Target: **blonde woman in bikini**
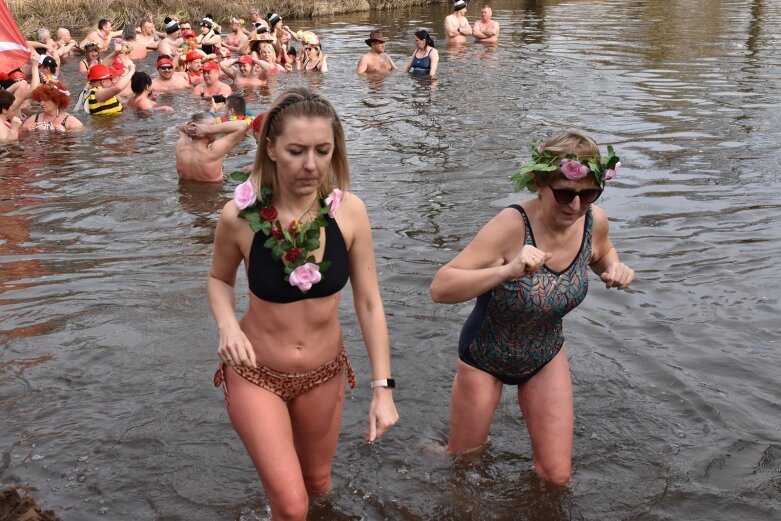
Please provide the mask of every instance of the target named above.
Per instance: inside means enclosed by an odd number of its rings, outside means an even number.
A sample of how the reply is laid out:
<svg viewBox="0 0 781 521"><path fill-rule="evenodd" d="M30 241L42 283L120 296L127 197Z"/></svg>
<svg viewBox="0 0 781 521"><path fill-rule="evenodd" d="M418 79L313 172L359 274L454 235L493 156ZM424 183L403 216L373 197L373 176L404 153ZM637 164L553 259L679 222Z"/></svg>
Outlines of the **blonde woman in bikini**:
<svg viewBox="0 0 781 521"><path fill-rule="evenodd" d="M220 364L214 383L224 385L228 415L256 467L271 508L271 519L306 520L310 495L324 495L331 487L332 462L336 451L347 382L354 386L356 379L345 349L339 318L341 290L350 282L355 310L366 347L372 376L361 384L363 393L373 393L368 413L367 441L375 441L397 422L398 416L394 402L388 330L378 285L369 218L364 202L348 190L349 171L343 127L333 107L325 98L307 89L293 89L282 94L264 115L254 165L248 180L236 188L234 200L226 204L216 226L212 264L207 285L210 304L218 327ZM238 320L235 309L235 288L237 271L243 262L249 287L247 312Z"/></svg>

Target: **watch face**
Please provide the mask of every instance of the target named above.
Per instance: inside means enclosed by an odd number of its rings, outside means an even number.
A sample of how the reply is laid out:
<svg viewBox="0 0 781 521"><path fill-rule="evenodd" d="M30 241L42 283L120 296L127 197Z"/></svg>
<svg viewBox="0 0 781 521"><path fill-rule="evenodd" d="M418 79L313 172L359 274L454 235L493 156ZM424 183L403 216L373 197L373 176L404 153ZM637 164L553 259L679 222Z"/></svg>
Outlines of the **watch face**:
<svg viewBox="0 0 781 521"><path fill-rule="evenodd" d="M385 381L387 381L387 387L393 389L396 387L395 383L395 379L391 378L389 378Z"/></svg>

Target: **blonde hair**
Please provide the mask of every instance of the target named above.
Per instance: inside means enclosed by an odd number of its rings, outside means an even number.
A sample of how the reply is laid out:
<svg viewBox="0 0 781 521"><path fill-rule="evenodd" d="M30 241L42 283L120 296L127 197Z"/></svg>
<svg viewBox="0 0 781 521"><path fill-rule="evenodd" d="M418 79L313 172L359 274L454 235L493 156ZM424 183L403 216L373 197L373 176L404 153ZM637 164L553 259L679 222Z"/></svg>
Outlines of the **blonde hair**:
<svg viewBox="0 0 781 521"><path fill-rule="evenodd" d="M539 152L549 151L554 153L561 158L569 154L573 154L583 159L599 157L600 155L597 143L592 139L584 134L577 131L569 130L551 136L540 145ZM534 172L535 183L539 186L545 186L552 180L554 175L561 176L561 171L557 170L552 172Z"/></svg>
<svg viewBox="0 0 781 521"><path fill-rule="evenodd" d="M329 169L318 190L322 197L328 196L335 187L345 191L349 188L349 167L343 128L340 120L332 104L323 96L306 88L301 87L288 90L278 97L264 116L258 139L258 146L250 179L257 194L262 194L261 187L271 187L276 193L278 186L276 163L268 156L267 149L284 131L284 123L291 118L323 118L330 121L333 133L334 148Z"/></svg>

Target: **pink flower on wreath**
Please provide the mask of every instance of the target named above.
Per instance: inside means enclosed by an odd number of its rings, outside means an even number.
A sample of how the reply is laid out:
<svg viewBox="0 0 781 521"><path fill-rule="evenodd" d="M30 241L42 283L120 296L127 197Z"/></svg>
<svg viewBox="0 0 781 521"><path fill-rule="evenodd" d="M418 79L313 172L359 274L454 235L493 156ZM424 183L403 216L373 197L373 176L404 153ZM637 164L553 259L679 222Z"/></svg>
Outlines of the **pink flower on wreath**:
<svg viewBox="0 0 781 521"><path fill-rule="evenodd" d="M251 182L246 181L236 186L234 193L234 200L237 207L242 210L254 205L257 199Z"/></svg>
<svg viewBox="0 0 781 521"><path fill-rule="evenodd" d="M289 280L290 284L299 288L303 292L305 293L311 289L312 285L320 282L322 276L319 270L319 265L312 263L306 263L296 268L290 275Z"/></svg>
<svg viewBox="0 0 781 521"><path fill-rule="evenodd" d="M615 164L614 169L610 169L606 171L605 176L605 180L607 180L611 179L616 176L617 173L619 169L622 165L620 161Z"/></svg>
<svg viewBox="0 0 781 521"><path fill-rule="evenodd" d="M335 188L328 197L324 201L326 205L330 205L328 213L329 217L333 219L340 205L343 196L343 192L339 189Z"/></svg>
<svg viewBox="0 0 781 521"><path fill-rule="evenodd" d="M590 171L588 167L575 160L569 159L562 159L559 164L559 167L562 173L567 179L574 180L578 180L587 176Z"/></svg>

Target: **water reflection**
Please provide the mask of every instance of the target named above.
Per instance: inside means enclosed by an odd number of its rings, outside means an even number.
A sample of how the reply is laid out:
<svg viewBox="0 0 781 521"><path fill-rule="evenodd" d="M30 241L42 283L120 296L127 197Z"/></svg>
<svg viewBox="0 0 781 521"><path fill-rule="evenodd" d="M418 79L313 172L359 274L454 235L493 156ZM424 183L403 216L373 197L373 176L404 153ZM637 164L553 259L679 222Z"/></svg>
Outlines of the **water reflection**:
<svg viewBox="0 0 781 521"><path fill-rule="evenodd" d="M193 226L196 230L192 238L197 244L213 244L214 230L219 211L230 198L232 194L227 193L222 183L210 183L185 180L179 180L178 191L179 196L178 201L182 208L194 217Z"/></svg>

